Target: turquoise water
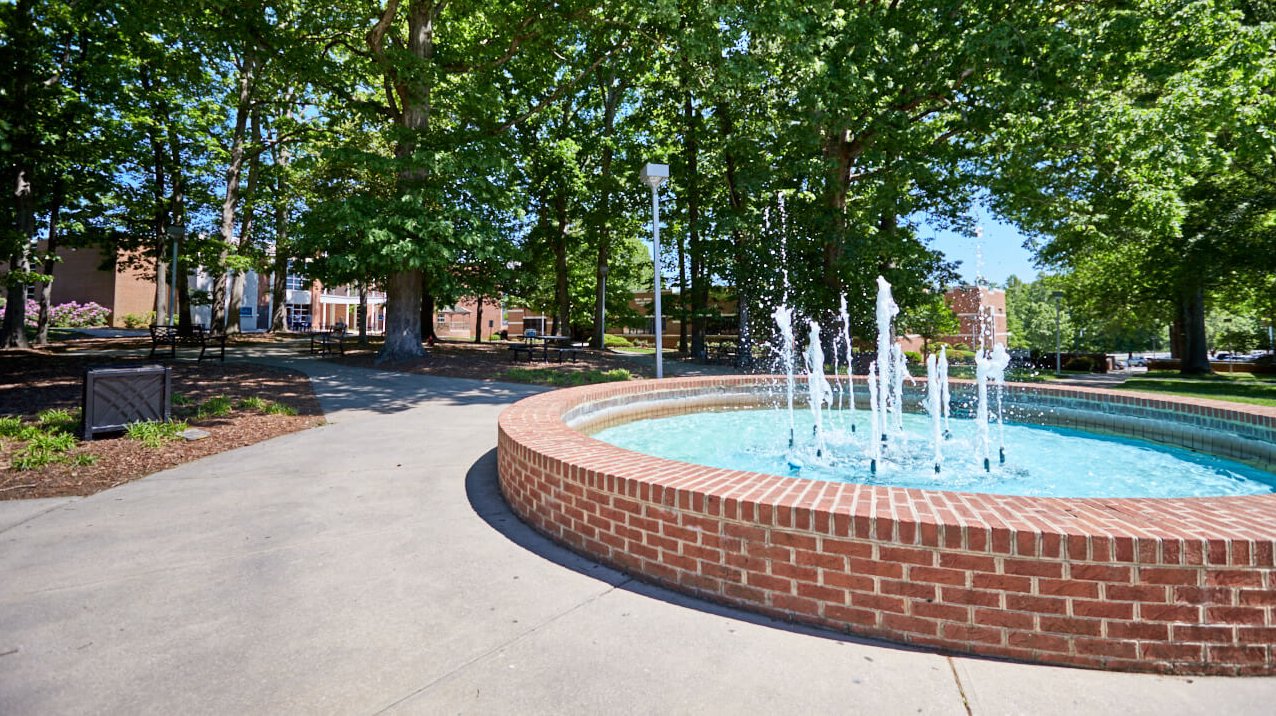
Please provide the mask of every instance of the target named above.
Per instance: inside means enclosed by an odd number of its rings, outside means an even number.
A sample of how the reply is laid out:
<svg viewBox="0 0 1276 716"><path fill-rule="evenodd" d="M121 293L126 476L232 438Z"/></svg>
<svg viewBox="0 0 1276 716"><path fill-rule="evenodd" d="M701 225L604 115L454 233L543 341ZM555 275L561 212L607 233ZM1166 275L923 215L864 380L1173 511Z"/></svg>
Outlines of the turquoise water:
<svg viewBox="0 0 1276 716"><path fill-rule="evenodd" d="M943 462L940 474L934 472L934 449L929 439L930 421L926 415L905 414L905 434L891 437L876 475L870 471L867 449L868 413L857 410L854 433L845 413L825 417L825 449L818 455L812 434L813 420L808 410L795 411L795 448L788 449L789 422L787 410L762 409L697 413L627 423L594 434L595 439L654 456L715 467L818 480L998 494L1067 497L1197 497L1276 493L1276 475L1233 461L1140 440L1099 435L1069 429L1009 423L1005 427L1006 464L998 464L998 427L990 424L991 470L986 473L976 451L976 425L971 419L951 420L951 438L942 442Z"/></svg>

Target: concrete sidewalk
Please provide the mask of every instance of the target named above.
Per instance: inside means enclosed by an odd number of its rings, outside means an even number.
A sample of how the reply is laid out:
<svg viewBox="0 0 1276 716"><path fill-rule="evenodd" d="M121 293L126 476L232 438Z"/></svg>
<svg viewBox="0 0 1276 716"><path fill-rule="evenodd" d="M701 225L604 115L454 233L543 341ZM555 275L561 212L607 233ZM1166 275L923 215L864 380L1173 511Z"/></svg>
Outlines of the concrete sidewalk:
<svg viewBox="0 0 1276 716"><path fill-rule="evenodd" d="M495 419L502 407L537 388L367 371L282 355L272 360L308 371L332 424L198 461L84 499L0 503L0 714L100 713L687 713L852 713L1039 714L1270 713L1276 692L1274 679L1177 678L1081 671L935 655L794 626L701 602L635 581L558 548L516 520L498 494L495 470Z"/></svg>

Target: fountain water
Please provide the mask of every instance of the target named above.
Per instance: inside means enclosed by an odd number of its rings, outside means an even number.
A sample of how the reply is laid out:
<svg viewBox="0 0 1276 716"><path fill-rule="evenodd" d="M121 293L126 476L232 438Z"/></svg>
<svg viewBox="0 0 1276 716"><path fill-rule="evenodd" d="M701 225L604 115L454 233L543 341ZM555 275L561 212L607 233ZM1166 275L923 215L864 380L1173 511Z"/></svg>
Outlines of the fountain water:
<svg viewBox="0 0 1276 716"><path fill-rule="evenodd" d="M813 434L815 439L817 457L822 457L825 447L822 416L823 406L827 405L832 406L831 400L832 392L831 387L823 372L824 356L820 338L820 330L817 322L811 319L808 349L804 355L808 377L808 401L814 420Z"/></svg>
<svg viewBox="0 0 1276 716"><path fill-rule="evenodd" d="M773 317L780 332L781 339L780 356L782 364L786 377L786 386L787 408L789 420L789 448L794 446L794 434L795 424L793 412L794 392L794 344L792 324L792 310L781 304L773 311Z"/></svg>
<svg viewBox="0 0 1276 716"><path fill-rule="evenodd" d="M841 337L847 365L845 394L847 398L848 408L850 415L849 423L851 432L855 432L854 415L855 410L854 393L852 349L851 344L850 323L845 294L840 296L839 313L841 321ZM842 408L841 396L839 394L839 409ZM835 371L835 381L837 376Z"/></svg>

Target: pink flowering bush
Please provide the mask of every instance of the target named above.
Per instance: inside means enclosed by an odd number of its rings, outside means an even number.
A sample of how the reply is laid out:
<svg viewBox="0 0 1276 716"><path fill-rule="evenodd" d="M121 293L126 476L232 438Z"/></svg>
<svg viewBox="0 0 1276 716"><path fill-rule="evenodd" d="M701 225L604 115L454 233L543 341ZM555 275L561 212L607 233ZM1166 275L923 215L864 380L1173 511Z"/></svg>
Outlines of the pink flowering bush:
<svg viewBox="0 0 1276 716"><path fill-rule="evenodd" d="M66 327L71 328L101 326L107 325L110 315L110 310L94 302L79 303L74 301L62 304L50 308L50 326L55 327ZM25 326L32 328L38 327L39 305L35 300L28 299L26 303Z"/></svg>

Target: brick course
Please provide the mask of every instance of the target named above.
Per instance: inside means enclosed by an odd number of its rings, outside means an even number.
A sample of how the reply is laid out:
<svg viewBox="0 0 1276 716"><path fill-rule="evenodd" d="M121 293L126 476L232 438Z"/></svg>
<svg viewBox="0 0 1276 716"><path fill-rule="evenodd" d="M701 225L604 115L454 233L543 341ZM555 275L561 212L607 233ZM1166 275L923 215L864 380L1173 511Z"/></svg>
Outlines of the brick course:
<svg viewBox="0 0 1276 716"><path fill-rule="evenodd" d="M699 409L715 402L741 404L774 378L741 376L611 384L550 392L521 401L504 412L499 420L498 457L501 488L515 512L539 531L579 552L647 580L701 597L784 618L868 636L952 651L1077 666L1174 673L1276 674L1276 495L1181 499L1062 499L959 493L800 480L685 464L637 454L595 440L569 424L589 430L620 422ZM1225 424L1242 423L1269 436L1276 430L1276 408L1234 406L1201 399L1150 399L1094 389L1034 386L1019 393L1051 400L1188 415Z"/></svg>

